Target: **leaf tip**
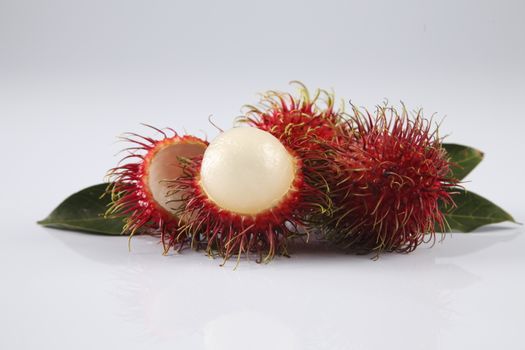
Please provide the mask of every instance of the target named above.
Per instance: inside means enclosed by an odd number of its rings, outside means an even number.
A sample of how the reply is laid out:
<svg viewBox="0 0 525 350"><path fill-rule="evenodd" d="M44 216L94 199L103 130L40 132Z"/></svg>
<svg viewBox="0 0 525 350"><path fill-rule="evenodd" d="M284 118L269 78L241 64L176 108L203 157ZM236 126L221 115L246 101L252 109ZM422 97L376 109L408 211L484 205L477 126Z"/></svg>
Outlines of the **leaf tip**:
<svg viewBox="0 0 525 350"><path fill-rule="evenodd" d="M484 159L485 157L485 153L483 151L476 149L476 152L479 157L480 157L480 161Z"/></svg>

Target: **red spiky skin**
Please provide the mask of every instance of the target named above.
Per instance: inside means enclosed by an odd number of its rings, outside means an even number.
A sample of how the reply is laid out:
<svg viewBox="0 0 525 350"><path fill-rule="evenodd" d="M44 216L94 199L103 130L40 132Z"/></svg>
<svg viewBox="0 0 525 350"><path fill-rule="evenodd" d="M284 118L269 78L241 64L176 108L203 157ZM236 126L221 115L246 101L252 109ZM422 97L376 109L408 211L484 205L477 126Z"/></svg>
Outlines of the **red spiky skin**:
<svg viewBox="0 0 525 350"><path fill-rule="evenodd" d="M300 97L296 98L292 94L270 91L264 94L260 102L261 107L247 106L246 116L240 120L270 133L276 137L287 146L304 157L301 153L322 148L319 143L330 142L338 136L338 129L341 124L341 116L342 112L334 109L334 96L324 90L317 90L312 98L306 87L298 82L294 82L300 85ZM325 106L318 105L322 94Z"/></svg>
<svg viewBox="0 0 525 350"><path fill-rule="evenodd" d="M303 225L302 214L311 210L318 205L311 198L316 196L315 189L305 186L302 172L301 159L295 156L293 152L289 151L294 156L296 173L293 183L289 191L277 205L270 209L253 216L234 213L220 208L207 196L200 183L200 173L202 158L196 158L187 162L183 176L172 182L173 192L177 191L182 194L181 199L185 204L178 216L192 218L179 228L193 237L193 245L204 246L209 255L219 255L226 260L233 256L247 255L252 252L258 254L257 262L269 262L276 253L287 255L287 240L298 234L297 227Z"/></svg>
<svg viewBox="0 0 525 350"><path fill-rule="evenodd" d="M188 135L180 135L171 128L163 130L151 127L162 135L159 140L131 133L127 133L122 139L134 145L124 150L130 153L121 160L118 166L109 171L108 176L110 183L107 191L111 193L112 203L106 214L112 217L122 217L124 221L123 233L127 233L132 236L137 232L144 233L159 234L166 253L170 247L182 247L188 239L178 231L179 223L179 218L155 201L148 185L148 180L150 163L157 152L168 146L183 143L194 143L206 148L209 143L199 138ZM133 159L137 161L124 163Z"/></svg>
<svg viewBox="0 0 525 350"><path fill-rule="evenodd" d="M388 251L410 252L423 242L435 240L435 225L443 229L445 225L444 213L440 210L440 204L453 205L452 194L458 181L451 177L450 164L436 132L431 130L431 122L424 119L419 112L412 120L404 108L400 115L395 109L387 107L378 107L375 116L367 112L364 116L356 107L348 122L346 130L336 146L331 146L333 161L332 177L328 180L331 184L331 196L336 209L331 217L322 224L324 233L329 239L350 250L361 253Z"/></svg>

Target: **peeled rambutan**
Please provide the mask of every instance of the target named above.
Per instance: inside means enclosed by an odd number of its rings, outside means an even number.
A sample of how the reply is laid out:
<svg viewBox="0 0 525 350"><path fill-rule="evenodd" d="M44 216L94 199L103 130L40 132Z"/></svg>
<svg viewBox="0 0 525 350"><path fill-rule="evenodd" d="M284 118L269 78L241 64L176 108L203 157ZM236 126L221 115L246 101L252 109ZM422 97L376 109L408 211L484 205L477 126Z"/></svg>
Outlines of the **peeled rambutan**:
<svg viewBox="0 0 525 350"><path fill-rule="evenodd" d="M202 155L207 147L207 141L188 135L180 135L172 129L168 128L163 130L151 127L162 136L158 139L142 136L132 133L125 134L122 139L134 145L124 150L128 153L117 166L108 172L109 185L107 190L111 195L112 203L105 215L113 217L122 217L124 221L123 233L129 233L131 238L136 232L155 234L160 235L164 248L165 254L170 247L181 246L188 240L178 229L181 223L181 217L177 215L177 208L173 208L172 202L177 197L169 196L168 181L178 178L183 172L181 161Z"/></svg>
<svg viewBox="0 0 525 350"><path fill-rule="evenodd" d="M440 204L453 204L452 196L458 181L451 177L450 164L446 153L442 147L437 128L433 131L432 122L425 119L420 110L411 116L403 105L401 113L389 106L379 106L374 114L353 107L353 113L348 117L346 126L340 136L337 143L329 145L327 151L333 159L331 172L328 179L332 201L335 208L331 216L322 218L320 226L326 238L352 251L361 253L389 251L402 252L411 252L421 243L435 240L435 226L442 228L446 225L444 215L440 209Z"/></svg>
<svg viewBox="0 0 525 350"><path fill-rule="evenodd" d="M194 245L204 245L209 255L221 255L225 260L234 255L239 256L253 252L259 255L258 261L268 262L276 253L287 255L286 244L288 239L298 234L297 227L303 224L303 213L307 212L318 205L309 187L305 187L302 163L302 159L270 133L251 127L238 127L222 133L207 148L202 158L195 158L186 162L183 175L171 182L172 194L177 194L184 205L178 205L178 216L192 218L179 228L192 236Z"/></svg>

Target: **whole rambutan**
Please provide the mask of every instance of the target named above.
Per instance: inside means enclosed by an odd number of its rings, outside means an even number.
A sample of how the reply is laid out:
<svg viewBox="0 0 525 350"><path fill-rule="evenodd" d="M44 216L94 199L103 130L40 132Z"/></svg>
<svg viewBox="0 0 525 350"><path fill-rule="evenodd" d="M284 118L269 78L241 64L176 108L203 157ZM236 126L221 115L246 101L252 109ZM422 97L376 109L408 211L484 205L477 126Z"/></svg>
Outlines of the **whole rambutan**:
<svg viewBox="0 0 525 350"><path fill-rule="evenodd" d="M404 252L411 252L421 243L435 240L435 226L442 228L446 225L444 215L440 209L440 204L453 204L452 195L458 180L451 177L450 164L446 153L442 147L437 131L432 129L432 121L426 120L420 110L411 117L404 106L400 113L392 107L378 106L374 115L353 106L353 112L348 118L347 123L337 143L329 145L327 151L333 159L331 175L328 179L331 197L335 208L331 216L322 218L321 228L326 238L350 250L361 253L389 251Z"/></svg>
<svg viewBox="0 0 525 350"><path fill-rule="evenodd" d="M181 135L169 128L162 130L149 126L162 136L158 139L138 135L133 133L127 133L122 139L134 145L124 150L127 154L121 161L118 166L108 172L109 185L107 190L111 195L112 203L105 215L113 217L122 217L124 221L123 233L130 233L130 238L137 232L155 234L159 234L166 253L170 247L181 246L188 240L178 229L182 218L177 215L177 211L171 203L177 197L169 196L168 181L178 178L183 171L180 161L202 155L207 147L208 143L200 138L188 135Z"/></svg>
<svg viewBox="0 0 525 350"><path fill-rule="evenodd" d="M246 105L245 116L241 117L239 121L266 131L275 136L288 147L299 153L307 152L313 149L320 149L319 143L330 142L338 136L338 129L341 125L343 110L335 110L335 99L334 94L318 88L312 97L306 86L299 82L295 81L291 83L299 85L299 97L295 97L289 93L270 91L263 93L258 106Z"/></svg>
<svg viewBox="0 0 525 350"><path fill-rule="evenodd" d="M172 194L177 193L183 205L178 205L178 216L191 218L180 228L192 236L194 245L204 245L209 255L221 255L225 260L234 255L239 256L253 252L259 255L258 261L268 262L276 253L287 255L286 244L288 239L298 234L297 227L303 224L304 213L319 205L311 188L305 185L302 163L302 159L269 133L252 127L239 127L224 132L211 142L201 159L197 158L187 161L183 175L171 182Z"/></svg>

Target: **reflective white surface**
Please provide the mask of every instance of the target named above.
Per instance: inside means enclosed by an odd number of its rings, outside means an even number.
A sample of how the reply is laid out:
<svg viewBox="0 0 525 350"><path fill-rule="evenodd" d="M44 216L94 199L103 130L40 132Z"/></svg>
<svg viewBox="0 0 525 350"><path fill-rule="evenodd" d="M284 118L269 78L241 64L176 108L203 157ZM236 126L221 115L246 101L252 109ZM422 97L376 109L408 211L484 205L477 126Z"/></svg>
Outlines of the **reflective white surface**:
<svg viewBox="0 0 525 350"><path fill-rule="evenodd" d="M488 197L512 213L520 223L525 221L524 150L525 2L516 0L365 1L319 0L212 1L50 0L0 0L0 350L166 349L284 349L288 350L419 349L525 349L525 228L506 223L467 235L456 234L430 250L424 247L409 255L384 254L377 262L362 256L349 256L326 249L294 248L292 258L278 258L268 266L245 261L234 271L232 262L223 267L196 251L164 257L155 239L137 238L128 253L126 238L97 236L41 228L35 225L69 194L101 181L106 171L119 160L113 155L125 145L113 142L125 130L151 135L141 122L214 137L218 132L206 119L212 113L214 123L227 130L243 104L257 103L256 93L269 89L290 90L289 81L298 78L310 87L334 88L337 96L369 108L387 98L394 103L403 100L409 108L424 107L427 117L436 112L436 122L443 120L440 135L448 135L447 141L468 144L486 152L486 158L468 179L467 188Z"/></svg>
<svg viewBox="0 0 525 350"><path fill-rule="evenodd" d="M234 262L219 267L221 261L209 259L199 252L186 251L179 255L163 256L155 239L142 237L133 240L133 250L128 254L126 237L95 236L21 225L18 230L0 238L4 250L1 256L2 284L0 304L2 337L0 343L11 349L55 348L62 349L126 348L131 349L317 349L382 349L386 347L410 349L517 349L522 348L521 332L525 323L525 257L525 236L520 228L487 229L475 234L450 236L433 248L422 247L410 255L385 254L377 262L365 256L349 256L325 248L296 247L292 258L278 258L268 266L244 261L233 271Z"/></svg>

